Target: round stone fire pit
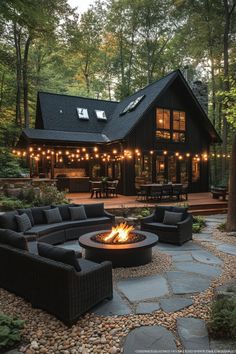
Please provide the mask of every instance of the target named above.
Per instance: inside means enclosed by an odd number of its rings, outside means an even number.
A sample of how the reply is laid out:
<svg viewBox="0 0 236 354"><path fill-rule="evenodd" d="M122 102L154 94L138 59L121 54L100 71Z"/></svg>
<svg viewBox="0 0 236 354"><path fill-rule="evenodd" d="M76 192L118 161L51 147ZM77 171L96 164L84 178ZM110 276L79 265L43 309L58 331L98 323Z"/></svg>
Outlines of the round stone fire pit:
<svg viewBox="0 0 236 354"><path fill-rule="evenodd" d="M113 267L131 267L143 265L151 262L152 258L152 247L158 243L158 237L154 234L149 232L134 230L131 235L130 241L127 241L123 243L106 243L102 241L103 237L109 234L110 230L106 230L102 231L99 231L88 233L82 236L80 236L79 241L80 246L85 249L85 258L92 261L97 262L101 262L107 260L112 262Z"/></svg>

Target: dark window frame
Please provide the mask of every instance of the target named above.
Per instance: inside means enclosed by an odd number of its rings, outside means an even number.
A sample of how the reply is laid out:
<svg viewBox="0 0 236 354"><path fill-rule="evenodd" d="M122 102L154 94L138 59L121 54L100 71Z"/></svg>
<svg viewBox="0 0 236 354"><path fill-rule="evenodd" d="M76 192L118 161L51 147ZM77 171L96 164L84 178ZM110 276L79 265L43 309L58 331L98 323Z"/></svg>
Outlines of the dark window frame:
<svg viewBox="0 0 236 354"><path fill-rule="evenodd" d="M155 118L156 128L155 132L156 138L158 141L176 143L186 143L186 122L187 124L186 115L186 111L181 110L177 109L173 109L162 107L156 107L155 114ZM158 110L162 110L163 114L165 110L166 111L169 111L170 121L170 128L168 129L158 127L158 123L157 118ZM183 131L182 129L174 129L174 112L179 112L179 116L180 118L180 113L184 113L185 117L185 128ZM170 135L170 138L165 139L165 138L158 137L158 132L163 134L165 133ZM181 133L185 136L181 142L181 139L175 140L174 138L174 134L179 134L179 138ZM180 128L180 124L179 123L179 128Z"/></svg>

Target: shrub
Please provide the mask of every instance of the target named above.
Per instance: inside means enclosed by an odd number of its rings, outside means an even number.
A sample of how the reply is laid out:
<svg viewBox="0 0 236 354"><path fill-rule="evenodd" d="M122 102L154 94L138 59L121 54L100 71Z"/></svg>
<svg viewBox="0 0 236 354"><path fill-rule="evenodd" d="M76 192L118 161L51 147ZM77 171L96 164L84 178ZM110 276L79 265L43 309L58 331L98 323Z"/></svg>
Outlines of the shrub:
<svg viewBox="0 0 236 354"><path fill-rule="evenodd" d="M39 196L36 196L34 202L34 204L39 206L43 205L56 204L64 204L68 203L68 201L65 197L65 192L62 192L58 191L57 187L53 185L44 184L40 187L40 191Z"/></svg>
<svg viewBox="0 0 236 354"><path fill-rule="evenodd" d="M226 231L226 222L224 222L220 224L219 225L217 228L218 230L223 232Z"/></svg>
<svg viewBox="0 0 236 354"><path fill-rule="evenodd" d="M21 335L20 331L23 327L24 326L24 322L23 320L15 319L5 315L1 314L0 315L0 349L12 347L18 343L19 343L21 339Z"/></svg>
<svg viewBox="0 0 236 354"><path fill-rule="evenodd" d="M204 218L200 216L194 216L193 219L193 225L192 229L193 233L200 233L203 227L206 226L206 223Z"/></svg>
<svg viewBox="0 0 236 354"><path fill-rule="evenodd" d="M27 201L22 200L14 198L9 198L5 197L0 200L0 209L3 211L7 211L24 208L27 208L31 206Z"/></svg>
<svg viewBox="0 0 236 354"><path fill-rule="evenodd" d="M229 338L236 339L236 298L223 298L225 299L220 299L213 302L211 310L211 317L208 326L209 326L209 330L212 336L215 337Z"/></svg>
<svg viewBox="0 0 236 354"><path fill-rule="evenodd" d="M0 151L0 178L4 178L19 177L22 175L23 170L20 166L20 162L19 158L18 158L12 154L9 150L5 148L1 148Z"/></svg>

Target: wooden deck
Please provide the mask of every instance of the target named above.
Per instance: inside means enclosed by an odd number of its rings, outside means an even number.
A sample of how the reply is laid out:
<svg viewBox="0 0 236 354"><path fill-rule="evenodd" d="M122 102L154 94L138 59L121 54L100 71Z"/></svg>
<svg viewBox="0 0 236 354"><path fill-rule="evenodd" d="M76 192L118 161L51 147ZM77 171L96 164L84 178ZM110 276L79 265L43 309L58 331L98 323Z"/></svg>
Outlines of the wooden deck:
<svg viewBox="0 0 236 354"><path fill-rule="evenodd" d="M176 201L176 200L159 203L154 203L137 201L135 196L130 196L118 195L118 197L106 198L90 198L90 193L71 193L66 195L69 200L74 203L79 204L88 204L97 202L97 203L101 202L105 204L105 209L116 209L129 208L148 207L152 207L156 205L176 205L176 203L188 203L189 209L193 215L202 215L222 213L227 213L227 201L223 201L218 199L213 199L211 193L193 193L188 195L188 200L186 201L184 200L181 202Z"/></svg>

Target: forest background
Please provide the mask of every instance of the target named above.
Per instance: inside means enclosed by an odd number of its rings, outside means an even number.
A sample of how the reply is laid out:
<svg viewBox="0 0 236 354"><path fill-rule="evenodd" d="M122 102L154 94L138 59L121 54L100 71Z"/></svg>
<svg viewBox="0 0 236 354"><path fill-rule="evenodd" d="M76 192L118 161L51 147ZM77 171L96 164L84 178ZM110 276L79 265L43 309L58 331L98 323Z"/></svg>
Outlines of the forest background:
<svg viewBox="0 0 236 354"><path fill-rule="evenodd" d="M38 90L113 100L119 100L177 68L181 69L188 81L201 80L208 85L208 115L222 139L222 144L211 149L215 155L211 160L211 183L226 184L228 165L236 122L236 0L98 0L81 15L64 0L0 0L0 146L6 151L15 145L22 129L34 125L37 95Z"/></svg>

